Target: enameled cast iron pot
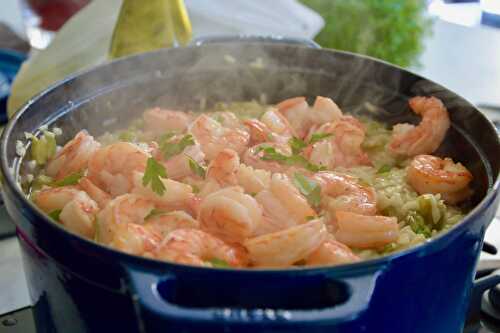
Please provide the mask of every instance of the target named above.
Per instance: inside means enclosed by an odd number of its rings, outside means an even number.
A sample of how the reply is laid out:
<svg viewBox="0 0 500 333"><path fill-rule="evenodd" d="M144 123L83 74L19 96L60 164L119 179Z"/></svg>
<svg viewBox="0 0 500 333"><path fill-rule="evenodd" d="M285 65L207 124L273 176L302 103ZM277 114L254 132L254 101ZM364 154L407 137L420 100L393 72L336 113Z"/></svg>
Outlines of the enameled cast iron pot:
<svg viewBox="0 0 500 333"><path fill-rule="evenodd" d="M74 76L50 88L24 106L4 130L1 146L1 168L5 178L3 192L6 208L16 224L37 325L40 332L283 332L461 332L473 287L475 266L482 246L484 232L497 210L500 149L497 134L488 120L468 102L443 87L399 68L373 59L352 54L304 47L300 45L253 40L245 42L219 42L209 45L163 50L122 59ZM392 124L405 120L417 121L408 108L407 98L417 95L433 95L443 100L451 116L452 126L438 152L463 162L474 174L474 208L462 222L430 242L383 258L339 267L284 270L242 270L199 268L167 263L124 254L76 236L51 221L25 197L16 183L22 161L16 155L16 140L25 140L23 132L37 132L40 126L55 124L63 129L63 143L84 127L94 136L123 125L125 121L150 106L196 108L205 98L208 106L215 101L251 100L264 94L270 104L296 95L332 97L345 112L363 113L371 110L370 115ZM499 283L497 275L481 285Z"/></svg>

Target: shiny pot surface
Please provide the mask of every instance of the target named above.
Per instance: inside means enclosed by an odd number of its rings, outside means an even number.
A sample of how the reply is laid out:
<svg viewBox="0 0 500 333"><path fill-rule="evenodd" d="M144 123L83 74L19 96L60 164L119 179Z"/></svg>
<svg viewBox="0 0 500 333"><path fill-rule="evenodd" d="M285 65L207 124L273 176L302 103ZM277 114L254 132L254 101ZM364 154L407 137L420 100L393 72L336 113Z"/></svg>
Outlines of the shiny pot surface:
<svg viewBox="0 0 500 333"><path fill-rule="evenodd" d="M499 141L494 128L478 110L457 95L434 83L388 64L353 54L288 45L259 42L255 43L220 43L206 46L164 50L123 59L74 76L45 91L22 109L4 131L1 146L1 166L6 178L3 193L7 209L15 222L23 251L25 268L40 332L98 332L108 330L127 332L360 332L459 332L462 328L473 284L474 268L481 249L484 233L498 206ZM24 132L36 132L42 124L55 124L63 129L63 142L85 127L94 135L123 126L125 121L150 106L197 108L199 104L265 98L270 104L298 94L310 97L321 95L333 98L345 112L359 114L367 111L366 102L381 108L370 115L391 124L407 120L416 121L407 107L407 98L417 95L432 95L442 99L449 110L453 125L439 151L465 164L474 174L474 208L464 221L429 243L379 259L340 267L284 270L232 270L189 267L130 256L98 245L71 234L52 222L25 198L16 184L20 161L16 154L15 141L24 139Z"/></svg>

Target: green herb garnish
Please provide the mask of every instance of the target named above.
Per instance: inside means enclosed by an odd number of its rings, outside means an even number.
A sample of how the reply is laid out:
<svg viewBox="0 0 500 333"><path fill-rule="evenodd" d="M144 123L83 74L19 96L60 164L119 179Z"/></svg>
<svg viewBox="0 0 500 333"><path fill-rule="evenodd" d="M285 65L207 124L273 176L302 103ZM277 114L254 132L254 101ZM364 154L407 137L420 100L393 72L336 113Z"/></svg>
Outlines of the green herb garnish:
<svg viewBox="0 0 500 333"><path fill-rule="evenodd" d="M206 175L206 169L198 163L195 160L188 156L188 161L191 171L200 177L204 179Z"/></svg>
<svg viewBox="0 0 500 333"><path fill-rule="evenodd" d="M306 216L306 221L310 221L315 219L318 217L316 216Z"/></svg>
<svg viewBox="0 0 500 333"><path fill-rule="evenodd" d="M391 171L392 167L388 165L384 165L382 166L378 169L376 173L378 174L382 174L387 173Z"/></svg>
<svg viewBox="0 0 500 333"><path fill-rule="evenodd" d="M316 182L312 181L303 175L299 173L295 173L293 179L293 183L306 198L309 203L314 207L318 207L321 202L321 188Z"/></svg>
<svg viewBox="0 0 500 333"><path fill-rule="evenodd" d="M148 158L145 172L142 181L143 186L146 186L151 183L151 187L153 191L160 196L162 196L166 190L165 186L160 178L167 178L167 173L165 167L159 163L153 158Z"/></svg>
<svg viewBox="0 0 500 333"><path fill-rule="evenodd" d="M52 211L48 214L49 217L56 221L59 221L60 219L60 215L62 211L61 209Z"/></svg>
<svg viewBox="0 0 500 333"><path fill-rule="evenodd" d="M83 171L79 171L79 172L74 173L67 176L60 180L52 182L49 186L54 187L60 187L64 186L77 185L82 177L83 177Z"/></svg>
<svg viewBox="0 0 500 333"><path fill-rule="evenodd" d="M196 194L200 192L200 189L197 185L193 184L191 185L193 193Z"/></svg>
<svg viewBox="0 0 500 333"><path fill-rule="evenodd" d="M276 161L282 164L291 165L295 165L303 167L310 171L315 172L327 169L325 167L311 163L303 156L294 154L289 156L283 154L278 152L274 147L259 147L256 153L263 152L262 160L269 161Z"/></svg>
<svg viewBox="0 0 500 333"><path fill-rule="evenodd" d="M230 268L231 266L225 261L221 259L215 258L208 261L208 262L212 264L213 267L220 268Z"/></svg>
<svg viewBox="0 0 500 333"><path fill-rule="evenodd" d="M163 136L160 140L159 148L163 154L165 159L168 159L174 156L183 152L186 147L191 146L195 144L192 134L185 134L180 141L176 143L169 140L176 134L169 133L169 134Z"/></svg>
<svg viewBox="0 0 500 333"><path fill-rule="evenodd" d="M311 145L320 141L321 141L326 138L330 137L334 135L334 133L316 133L311 136L311 138L308 144Z"/></svg>
<svg viewBox="0 0 500 333"><path fill-rule="evenodd" d="M292 137L288 142L292 150L292 153L295 154L300 154L301 152L307 145L302 139L296 137Z"/></svg>

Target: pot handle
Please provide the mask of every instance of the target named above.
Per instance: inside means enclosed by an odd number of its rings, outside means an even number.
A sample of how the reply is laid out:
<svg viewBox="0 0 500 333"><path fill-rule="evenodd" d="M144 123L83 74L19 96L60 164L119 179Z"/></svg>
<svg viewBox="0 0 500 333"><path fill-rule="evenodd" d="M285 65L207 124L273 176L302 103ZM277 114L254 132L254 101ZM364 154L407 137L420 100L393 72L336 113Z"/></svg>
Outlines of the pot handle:
<svg viewBox="0 0 500 333"><path fill-rule="evenodd" d="M312 325L336 325L352 321L360 316L368 307L380 271L360 274L356 276L327 278L308 275L301 275L302 280L298 283L292 271L287 274L281 274L267 286L280 300L288 302L291 296L287 293L287 289L301 299L318 299L329 294L346 296L341 300L334 302L324 302L320 308L310 304L304 308L292 306L294 309L283 309L273 306L235 306L234 299L232 305L224 305L220 300L225 296L217 297L217 288L226 288L237 280L238 288L244 288L248 295L261 294L257 297L269 297L268 293L262 290L262 280L252 278L240 279L242 275L251 274L253 272L228 272L210 272L211 278L205 276L209 275L200 271L196 282L208 284L202 293L195 281L186 281L189 277L176 276L172 274L159 274L128 266L126 270L129 280L129 288L136 307L142 332L170 331L211 332L239 332L244 325L246 331L262 329L262 325L268 325L278 329L288 329L294 332L309 332ZM204 295L215 294L213 305L187 305L181 300L182 294L188 292L197 304ZM303 290L312 290L322 283L326 286L322 293L310 294ZM228 273L232 276L223 276ZM184 286L179 287L184 281Z"/></svg>
<svg viewBox="0 0 500 333"><path fill-rule="evenodd" d="M293 37L273 36L246 35L230 36L220 35L222 36L204 36L193 39L189 45L200 46L207 44L220 43L269 43L284 44L299 45L311 48L318 49L322 47L311 39Z"/></svg>

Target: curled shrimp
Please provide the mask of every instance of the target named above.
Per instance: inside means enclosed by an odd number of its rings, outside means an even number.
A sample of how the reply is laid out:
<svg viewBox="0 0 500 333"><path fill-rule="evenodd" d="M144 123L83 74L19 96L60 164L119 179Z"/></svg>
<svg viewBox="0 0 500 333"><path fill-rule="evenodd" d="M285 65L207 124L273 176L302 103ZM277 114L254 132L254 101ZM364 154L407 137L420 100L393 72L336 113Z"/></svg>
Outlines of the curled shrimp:
<svg viewBox="0 0 500 333"><path fill-rule="evenodd" d="M174 230L179 229L186 229L190 228L197 229L199 228L199 222L191 217L190 215L183 211L173 211L171 212L158 214L146 219L144 227L159 234L163 237L165 237Z"/></svg>
<svg viewBox="0 0 500 333"><path fill-rule="evenodd" d="M114 248L127 253L137 255L145 255L155 250L159 245L162 239L161 235L152 230L145 227L145 226L133 223L127 223L116 226L111 239L107 245Z"/></svg>
<svg viewBox="0 0 500 333"><path fill-rule="evenodd" d="M127 229L120 227L131 223L136 224L143 224L146 216L148 216L154 208L156 206L149 200L141 196L133 194L125 194L115 198L109 202L103 210L101 210L97 216L97 224L98 228L97 237L98 241L105 244L109 244L113 241L116 232L127 232Z"/></svg>
<svg viewBox="0 0 500 333"><path fill-rule="evenodd" d="M162 109L157 107L144 111L143 117L145 126L145 130L152 132L156 134L163 134L169 132L177 132L181 133L186 131L192 119L188 113L181 111L170 110L166 109Z"/></svg>
<svg viewBox="0 0 500 333"><path fill-rule="evenodd" d="M449 158L442 159L438 157L429 155L418 155L413 158L410 165L407 170L407 179L410 185L420 194L431 193L436 194L440 194L445 201L451 204L456 204L465 200L472 195L472 191L469 185L473 177L469 170L459 163L455 163Z"/></svg>
<svg viewBox="0 0 500 333"><path fill-rule="evenodd" d="M268 187L270 180L270 173L264 170L256 170L249 166L240 163L240 159L237 153L230 149L224 149L213 159L209 165L207 172L207 177L208 181L213 180L220 186L217 186L212 183L207 183L203 191L207 194L207 188L211 188L210 193L218 189L222 186L240 185L246 193L256 193L263 189Z"/></svg>
<svg viewBox="0 0 500 333"><path fill-rule="evenodd" d="M133 175L135 171L145 172L147 160L151 155L135 145L127 142L118 142L105 147L101 148L94 153L90 159L88 165L88 178L97 186L114 197L126 193L130 192L133 184Z"/></svg>
<svg viewBox="0 0 500 333"><path fill-rule="evenodd" d="M207 170L207 178L216 180L221 186L228 185L237 185L237 180L236 173L239 168L240 162L239 156L237 152L231 149L224 149L219 152L210 163Z"/></svg>
<svg viewBox="0 0 500 333"><path fill-rule="evenodd" d="M140 172L135 172L133 176L133 184L132 193L146 198L158 208L167 210L178 209L184 210L185 209L189 210L190 207L194 198L193 190L191 186L171 179L160 179L166 189L164 193L160 195L152 190L151 186L144 186L143 181L144 174Z"/></svg>
<svg viewBox="0 0 500 333"><path fill-rule="evenodd" d="M339 121L324 124L310 133L309 136L315 133L322 134L332 134L332 136L313 144L305 150L306 156L311 162L332 169L339 167L350 167L360 165L369 165L371 164L367 154L363 152L361 145L365 138L365 131L363 125L355 118L348 116L343 116Z"/></svg>
<svg viewBox="0 0 500 333"><path fill-rule="evenodd" d="M251 263L256 266L273 267L286 267L306 258L320 246L326 238L328 233L322 219L318 219L292 227L276 232L263 235L248 239L243 243L248 252Z"/></svg>
<svg viewBox="0 0 500 333"><path fill-rule="evenodd" d="M428 154L432 153L439 147L443 140L450 125L450 121L447 109L439 99L434 97L425 97L420 96L409 99L409 107L417 114L422 116L422 120L418 126L407 124L398 124L393 127L393 133L389 147L391 151L397 154L409 156L413 156L421 154Z"/></svg>
<svg viewBox="0 0 500 333"><path fill-rule="evenodd" d="M376 214L376 195L375 190L371 187L361 185L355 178L330 171L322 171L315 174L312 178L320 185L322 194L324 198L322 203L328 211L333 213L338 210L344 210L365 215L372 215Z"/></svg>
<svg viewBox="0 0 500 333"><path fill-rule="evenodd" d="M228 242L240 242L246 238L251 236L260 224L262 219L262 211L259 205L254 198L249 195L243 193L243 189L239 187L228 187L210 194L203 199L200 204L199 221L202 229Z"/></svg>
<svg viewBox="0 0 500 333"><path fill-rule="evenodd" d="M163 260L190 265L212 267L211 260L222 260L233 267L244 267L247 263L247 255L242 247L229 245L225 243L221 240L201 230L193 229L178 229L169 233L167 237L162 242L152 253L154 257Z"/></svg>
<svg viewBox="0 0 500 333"><path fill-rule="evenodd" d="M351 247L362 248L378 248L390 243L396 241L399 235L399 228L397 222L397 218L393 217L379 216L367 216L345 211L337 211L335 215L338 228L334 235L338 241Z"/></svg>
<svg viewBox="0 0 500 333"><path fill-rule="evenodd" d="M245 127L239 118L237 118L235 114L233 112L225 111L215 111L217 112L213 112L206 114L209 116L213 119L220 123L223 126L227 128L237 128L245 130Z"/></svg>
<svg viewBox="0 0 500 333"><path fill-rule="evenodd" d="M302 138L306 136L311 126L318 125L328 122L332 122L338 120L342 115L340 108L329 98L317 96L312 109L308 104L305 97L299 97L291 98L281 102L277 106L278 110L284 115L291 125L297 135Z"/></svg>
<svg viewBox="0 0 500 333"><path fill-rule="evenodd" d="M191 124L190 131L199 143L208 160L212 160L217 154L219 152L226 148L230 148L240 154L244 152L249 142L249 136L248 132L242 129L225 127L215 120L206 115L202 114Z"/></svg>
<svg viewBox="0 0 500 333"><path fill-rule="evenodd" d="M98 211L98 205L83 191L74 186L66 186L64 187L48 188L37 192L34 196L34 203L46 213L50 213L54 211L60 210L59 218L59 222L69 230L87 238L93 238L95 231L94 225L95 217Z"/></svg>
<svg viewBox="0 0 500 333"><path fill-rule="evenodd" d="M260 150L264 147L270 147L274 148L279 153L288 156L292 155L291 149L289 145L280 143L269 143L265 142L267 143L259 144L249 148L244 154L242 159L243 163L256 169L260 169L269 171L273 173L276 172L286 173L290 166L271 160L263 160L264 154L265 153Z"/></svg>
<svg viewBox="0 0 500 333"><path fill-rule="evenodd" d="M190 166L190 160L194 161L200 165L204 165L205 154L203 152L200 145L198 143L194 143L196 144L185 147L182 152L171 157L165 160L163 155L159 149L157 149L153 152L153 156L159 161L160 161L165 168L169 177L170 178L176 180L181 179L185 177L194 175L193 171Z"/></svg>
<svg viewBox="0 0 500 333"><path fill-rule="evenodd" d="M286 118L275 108L270 108L262 115L260 120L254 119L249 119L244 122L250 132L251 144L257 144L265 142L276 142L286 144L292 137L296 135L294 130L291 126Z"/></svg>
<svg viewBox="0 0 500 333"><path fill-rule="evenodd" d="M74 138L67 143L48 163L46 169L46 173L47 175L56 179L60 179L85 169L91 156L101 146L98 142L84 130L82 130L76 134Z"/></svg>
<svg viewBox="0 0 500 333"><path fill-rule="evenodd" d="M83 189L98 205L100 209L104 208L111 199L111 198L110 194L104 191L98 187L87 177L82 177L78 183L78 184L82 190Z"/></svg>
<svg viewBox="0 0 500 333"><path fill-rule="evenodd" d="M269 188L260 192L255 196L255 200L263 207L264 219L255 233L260 235L285 229L300 224L306 223L308 219L317 215L307 201L290 181L286 175L276 173L272 175Z"/></svg>
<svg viewBox="0 0 500 333"><path fill-rule="evenodd" d="M350 248L332 238L324 241L306 260L306 266L323 266L338 265L356 262L361 260L358 256L354 254Z"/></svg>

